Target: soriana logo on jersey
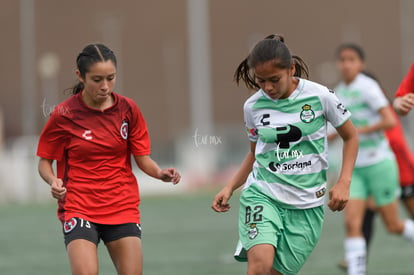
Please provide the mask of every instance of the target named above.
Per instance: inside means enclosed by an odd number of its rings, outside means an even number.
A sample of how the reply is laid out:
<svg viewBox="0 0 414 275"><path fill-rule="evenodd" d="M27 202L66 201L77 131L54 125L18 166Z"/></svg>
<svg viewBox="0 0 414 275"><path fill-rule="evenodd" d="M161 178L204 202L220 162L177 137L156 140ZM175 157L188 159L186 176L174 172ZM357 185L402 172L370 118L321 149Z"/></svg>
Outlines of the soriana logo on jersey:
<svg viewBox="0 0 414 275"><path fill-rule="evenodd" d="M129 138L128 137L129 126L127 121L123 121L123 122L120 129L120 133L121 137L125 140Z"/></svg>

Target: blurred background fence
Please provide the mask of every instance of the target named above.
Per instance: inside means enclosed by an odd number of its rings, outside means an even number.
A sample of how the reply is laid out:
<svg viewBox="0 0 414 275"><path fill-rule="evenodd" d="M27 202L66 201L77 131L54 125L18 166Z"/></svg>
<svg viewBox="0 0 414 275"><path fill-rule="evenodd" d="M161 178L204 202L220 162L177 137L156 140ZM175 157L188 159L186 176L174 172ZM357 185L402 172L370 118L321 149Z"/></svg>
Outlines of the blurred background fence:
<svg viewBox="0 0 414 275"><path fill-rule="evenodd" d="M236 87L232 81L233 71L254 43L270 33L282 33L293 53L302 56L310 67L311 79L333 87L338 80L334 59L335 48L342 42L356 42L366 49L368 70L377 75L391 97L414 58L414 2L410 0L388 1L366 0L333 1L317 0L310 1L238 0L198 0L108 1L1 0L0 29L3 38L0 47L1 56L0 123L0 202L19 202L42 201L49 199L49 191L41 181L37 173L37 159L35 155L38 136L53 107L70 95L65 90L75 83L75 58L84 46L91 42L103 42L114 50L119 60L116 91L135 100L142 110L149 126L153 147L153 157L164 166L177 166L183 173L183 183L177 188L155 182L137 171L143 194L179 192L211 187L226 182L249 148L243 125L242 104L249 94L244 87ZM410 142L414 136L409 117L403 120Z"/></svg>

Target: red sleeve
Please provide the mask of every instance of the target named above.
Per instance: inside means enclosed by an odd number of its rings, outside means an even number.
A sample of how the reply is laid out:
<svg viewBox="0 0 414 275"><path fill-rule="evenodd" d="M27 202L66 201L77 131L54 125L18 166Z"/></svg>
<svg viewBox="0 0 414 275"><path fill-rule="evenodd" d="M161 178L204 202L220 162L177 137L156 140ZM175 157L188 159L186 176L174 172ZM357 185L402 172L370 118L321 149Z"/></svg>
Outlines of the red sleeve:
<svg viewBox="0 0 414 275"><path fill-rule="evenodd" d="M410 68L407 74L402 81L395 95L395 97L400 97L405 95L409 93L414 93L414 63L413 63Z"/></svg>
<svg viewBox="0 0 414 275"><path fill-rule="evenodd" d="M130 103L132 110L132 114L130 130L129 136L128 140L132 155L139 156L148 155L151 153L150 146L150 139L146 123L142 114L140 110L136 104L130 99Z"/></svg>
<svg viewBox="0 0 414 275"><path fill-rule="evenodd" d="M69 142L70 138L67 131L65 129L65 123L66 119L59 112L55 111L51 114L40 136L37 151L37 155L43 158L61 161L63 159L65 150Z"/></svg>

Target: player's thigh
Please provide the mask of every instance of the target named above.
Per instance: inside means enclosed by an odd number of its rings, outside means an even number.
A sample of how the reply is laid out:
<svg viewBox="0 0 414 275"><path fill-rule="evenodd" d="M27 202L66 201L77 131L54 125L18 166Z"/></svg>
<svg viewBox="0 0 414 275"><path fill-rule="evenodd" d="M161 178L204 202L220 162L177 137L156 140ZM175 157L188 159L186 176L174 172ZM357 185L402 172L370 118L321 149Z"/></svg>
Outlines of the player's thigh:
<svg viewBox="0 0 414 275"><path fill-rule="evenodd" d="M399 189L398 176L398 168L395 160L387 159L371 166L366 169L365 179L369 187L370 193L371 193L377 207L389 204L395 201Z"/></svg>
<svg viewBox="0 0 414 275"><path fill-rule="evenodd" d="M264 274L269 275L273 274L272 272L273 268L273 264L275 253L275 249L273 245L269 244L259 244L250 248L247 253L248 261L248 270L247 275Z"/></svg>
<svg viewBox="0 0 414 275"><path fill-rule="evenodd" d="M260 193L253 188L249 188L242 191L240 198L240 204L238 225L239 233L239 238L243 248L247 251L254 246L261 244L269 244L276 248L277 244L278 236L279 235L283 225L281 214L273 203L265 195Z"/></svg>
<svg viewBox="0 0 414 275"><path fill-rule="evenodd" d="M99 242L99 234L95 224L80 218L72 218L63 223L63 230L65 242L70 263L72 272L72 274L78 275L89 274L98 274L98 268L97 245Z"/></svg>
<svg viewBox="0 0 414 275"><path fill-rule="evenodd" d="M365 213L366 205L366 201L362 199L350 199L347 204L346 208L345 209L345 216L344 214L345 221L346 233L348 237L358 237L362 236L362 224Z"/></svg>
<svg viewBox="0 0 414 275"><path fill-rule="evenodd" d="M114 264L119 274L128 275L142 274L142 260L141 235L141 229L140 225L132 223L125 223L127 224L111 225L101 225L100 227L101 237L107 247L108 250Z"/></svg>
<svg viewBox="0 0 414 275"><path fill-rule="evenodd" d="M303 266L319 241L323 225L324 217L324 213L323 206L307 209L287 209L284 215L284 227L277 246L273 265L274 269L285 275L290 275L297 274Z"/></svg>
<svg viewBox="0 0 414 275"><path fill-rule="evenodd" d="M142 252L141 239L134 237L125 237L120 239L106 243L107 248L119 275L138 275L142 274Z"/></svg>
<svg viewBox="0 0 414 275"><path fill-rule="evenodd" d="M67 251L71 268L72 275L97 275L99 270L98 263L97 248L96 244L90 241L83 239L77 239L70 242L67 246Z"/></svg>

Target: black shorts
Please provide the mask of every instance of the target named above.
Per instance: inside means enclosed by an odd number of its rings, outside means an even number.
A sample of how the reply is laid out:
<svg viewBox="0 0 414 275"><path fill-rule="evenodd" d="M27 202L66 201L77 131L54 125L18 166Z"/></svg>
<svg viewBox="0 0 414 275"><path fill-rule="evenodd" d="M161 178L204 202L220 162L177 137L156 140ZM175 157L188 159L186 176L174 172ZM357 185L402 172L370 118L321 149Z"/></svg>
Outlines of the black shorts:
<svg viewBox="0 0 414 275"><path fill-rule="evenodd" d="M412 197L414 197L414 185L409 185L411 186L405 186L401 187L401 199L403 200L408 199Z"/></svg>
<svg viewBox="0 0 414 275"><path fill-rule="evenodd" d="M126 237L136 237L141 238L141 225L133 223L128 223L116 225L112 225L100 224L94 223L81 218L72 218L63 223L63 230L65 243L66 247L71 241L78 239L84 239L89 241L97 245L102 240L105 244L109 242L114 241Z"/></svg>

